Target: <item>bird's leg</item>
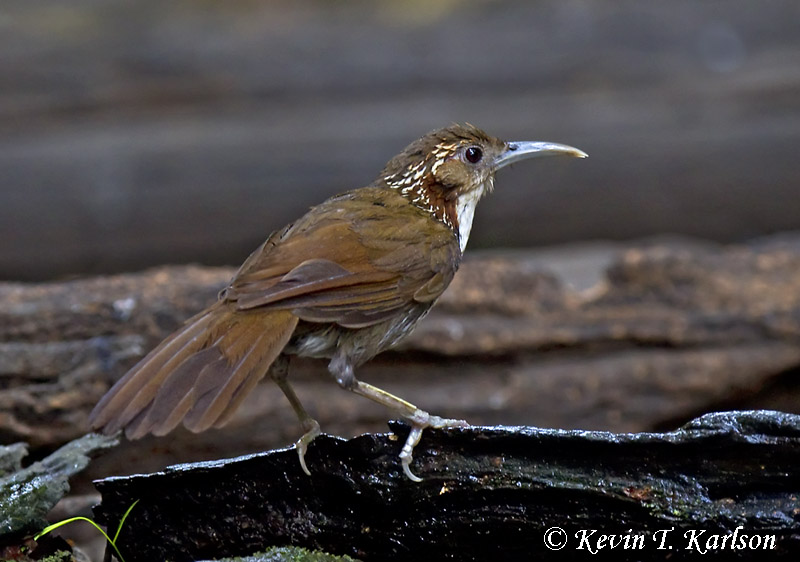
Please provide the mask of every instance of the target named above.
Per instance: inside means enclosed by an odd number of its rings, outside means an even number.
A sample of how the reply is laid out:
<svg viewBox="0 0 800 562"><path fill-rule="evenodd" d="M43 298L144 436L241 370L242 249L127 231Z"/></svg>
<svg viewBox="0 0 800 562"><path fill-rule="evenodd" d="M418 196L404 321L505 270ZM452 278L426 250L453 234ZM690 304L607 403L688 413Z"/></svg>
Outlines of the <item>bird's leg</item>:
<svg viewBox="0 0 800 562"><path fill-rule="evenodd" d="M370 399L389 408L408 420L411 425L411 430L399 456L403 470L407 477L413 481L418 482L423 480L411 472L410 465L413 455L413 449L419 443L424 428L465 427L469 425L465 420L450 419L434 416L410 403L388 392L367 383L360 381L355 377L352 364L343 355L337 355L331 361L329 369L336 379L340 386L355 393Z"/></svg>
<svg viewBox="0 0 800 562"><path fill-rule="evenodd" d="M308 446L321 432L319 423L307 413L287 379L289 362L288 357L280 354L270 367L269 372L272 379L278 386L284 394L290 403L298 418L305 433L301 437L296 443L296 448L302 470L309 476L312 476L305 462L305 456Z"/></svg>

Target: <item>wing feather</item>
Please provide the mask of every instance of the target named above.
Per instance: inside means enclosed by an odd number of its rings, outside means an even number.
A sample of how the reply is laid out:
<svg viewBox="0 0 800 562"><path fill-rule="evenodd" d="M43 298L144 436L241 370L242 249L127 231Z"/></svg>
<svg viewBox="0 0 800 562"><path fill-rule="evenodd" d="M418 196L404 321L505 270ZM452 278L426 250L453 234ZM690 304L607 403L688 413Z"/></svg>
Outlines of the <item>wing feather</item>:
<svg viewBox="0 0 800 562"><path fill-rule="evenodd" d="M325 202L292 226L275 234L250 257L225 292L225 298L236 303L237 309L246 310L260 308L290 310L301 319L314 322L332 322L351 328L363 327L382 322L401 309L419 303L432 303L446 288L459 264L461 255L456 236L446 225L431 220L426 212L413 206L402 196L389 190L372 189L370 196L345 194Z"/></svg>

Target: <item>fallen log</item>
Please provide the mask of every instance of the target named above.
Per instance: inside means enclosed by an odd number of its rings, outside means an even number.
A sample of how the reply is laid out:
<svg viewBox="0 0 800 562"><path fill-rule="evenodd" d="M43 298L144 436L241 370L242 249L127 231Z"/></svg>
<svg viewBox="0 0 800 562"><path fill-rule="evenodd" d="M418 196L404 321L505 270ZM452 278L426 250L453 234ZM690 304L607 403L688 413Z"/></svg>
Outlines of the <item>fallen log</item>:
<svg viewBox="0 0 800 562"><path fill-rule="evenodd" d="M156 473L96 481L103 502L94 510L98 520L114 528L124 512L138 501L123 527L118 546L128 562L160 560L185 561L247 555L272 546L291 545L351 556L362 561L453 560L465 561L584 558L612 549L615 560L684 560L708 553L737 560L796 559L800 546L800 416L764 411L710 413L670 433L621 434L514 427L476 427L426 432L415 452L414 468L425 480L416 484L403 476L397 457L407 426L392 424L394 434L364 435L347 441L323 435L312 444L307 455L312 477L301 472L295 450L287 449L226 460L175 466Z"/></svg>
<svg viewBox="0 0 800 562"><path fill-rule="evenodd" d="M437 414L481 424L514 424L622 431L644 431L674 427L704 412L728 408L769 408L800 412L800 385L792 374L800 367L800 243L776 243L747 246L725 246L669 243L638 248L594 247L574 255L569 251L485 253L469 258L437 306L399 350L378 356L360 371L361 378L404 397ZM38 284L0 283L0 442L28 441L33 449L50 450L85 433L87 414L106 389L147 351L185 319L208 304L233 273L233 269L178 266L131 274ZM174 463L261 451L294 442L299 432L293 413L273 384L260 385L228 427L197 436L179 430L168 439L146 439L117 450L90 466L92 476L155 470ZM381 408L335 388L322 361L296 361L290 369L302 400L328 433L346 436L380 429L388 414Z"/></svg>

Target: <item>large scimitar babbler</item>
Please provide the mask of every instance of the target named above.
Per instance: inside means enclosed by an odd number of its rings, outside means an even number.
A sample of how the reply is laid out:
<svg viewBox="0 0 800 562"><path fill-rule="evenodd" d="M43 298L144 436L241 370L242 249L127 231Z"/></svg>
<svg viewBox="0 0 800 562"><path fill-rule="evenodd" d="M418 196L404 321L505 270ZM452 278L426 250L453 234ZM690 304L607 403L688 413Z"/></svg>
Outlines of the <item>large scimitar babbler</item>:
<svg viewBox="0 0 800 562"><path fill-rule="evenodd" d="M482 196L493 189L495 173L502 167L527 158L558 155L586 158L586 153L567 145L545 142L505 142L469 125L454 125L428 133L390 160L378 178L366 187L337 195L314 207L295 222L272 234L244 263L214 304L194 317L155 348L114 385L91 412L91 426L110 434L123 429L131 440L149 434L164 435L181 423L194 433L224 425L262 377L268 375L278 384L297 414L305 433L296 443L302 469L309 474L304 458L308 445L320 432L320 425L305 411L287 379L290 356L330 359L329 370L340 386L384 405L407 420L412 428L400 454L403 470L411 480L420 480L410 471L413 450L425 429L467 425L464 421L435 417L406 401L356 378L354 369L407 336L451 282L459 266L471 229L475 208Z"/></svg>

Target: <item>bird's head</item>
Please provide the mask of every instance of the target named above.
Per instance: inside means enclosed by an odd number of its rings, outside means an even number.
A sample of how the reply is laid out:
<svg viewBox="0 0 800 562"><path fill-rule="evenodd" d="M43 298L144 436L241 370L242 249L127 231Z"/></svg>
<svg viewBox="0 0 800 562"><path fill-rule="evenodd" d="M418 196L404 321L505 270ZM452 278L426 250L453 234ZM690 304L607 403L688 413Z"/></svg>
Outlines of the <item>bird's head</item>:
<svg viewBox="0 0 800 562"><path fill-rule="evenodd" d="M523 159L545 156L562 155L585 158L585 153L573 147L549 142L508 142L489 135L474 126L456 124L429 133L409 145L399 154L389 161L378 180L382 185L397 190L413 204L429 212L434 218L447 224L458 237L463 252L470 232L476 204L484 194L493 190L495 172L505 166Z"/></svg>

